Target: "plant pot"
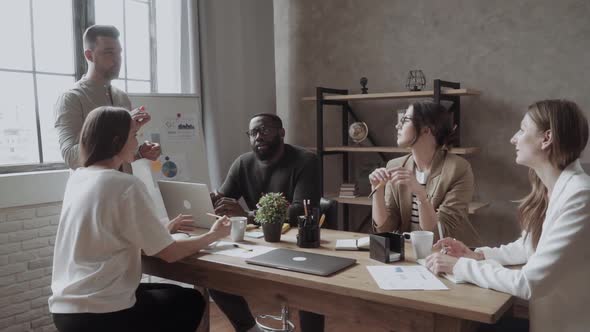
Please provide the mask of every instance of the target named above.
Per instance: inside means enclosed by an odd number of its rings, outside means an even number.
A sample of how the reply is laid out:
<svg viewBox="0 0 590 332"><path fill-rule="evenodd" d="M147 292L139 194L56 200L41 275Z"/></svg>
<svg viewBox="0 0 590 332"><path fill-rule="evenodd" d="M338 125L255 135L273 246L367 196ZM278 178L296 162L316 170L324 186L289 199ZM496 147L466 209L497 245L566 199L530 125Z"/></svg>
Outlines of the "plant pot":
<svg viewBox="0 0 590 332"><path fill-rule="evenodd" d="M263 223L262 227L265 240L265 241L270 242L279 242L281 237L282 223L276 222L278 223Z"/></svg>

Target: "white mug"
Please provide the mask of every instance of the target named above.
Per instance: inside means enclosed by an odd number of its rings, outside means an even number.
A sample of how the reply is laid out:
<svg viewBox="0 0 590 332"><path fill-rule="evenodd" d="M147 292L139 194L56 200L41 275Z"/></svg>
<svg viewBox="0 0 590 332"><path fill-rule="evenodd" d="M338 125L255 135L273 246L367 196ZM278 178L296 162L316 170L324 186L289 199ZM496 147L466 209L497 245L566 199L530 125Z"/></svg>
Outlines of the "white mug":
<svg viewBox="0 0 590 332"><path fill-rule="evenodd" d="M417 259L422 259L426 257L431 254L434 238L434 233L429 231L414 231L410 233L404 232L403 234L405 238L407 234L410 237L412 245L416 258Z"/></svg>
<svg viewBox="0 0 590 332"><path fill-rule="evenodd" d="M243 241L247 222L247 217L232 217L230 218L231 226L230 236L232 240L232 241L236 242Z"/></svg>

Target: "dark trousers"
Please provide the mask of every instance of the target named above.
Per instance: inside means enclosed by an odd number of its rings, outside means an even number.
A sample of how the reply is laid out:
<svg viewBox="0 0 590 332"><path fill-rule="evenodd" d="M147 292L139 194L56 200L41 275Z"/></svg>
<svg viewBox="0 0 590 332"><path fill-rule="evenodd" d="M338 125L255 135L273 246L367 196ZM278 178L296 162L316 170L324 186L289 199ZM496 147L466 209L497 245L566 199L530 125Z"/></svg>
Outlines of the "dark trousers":
<svg viewBox="0 0 590 332"><path fill-rule="evenodd" d="M481 324L477 331L478 332L529 332L529 321L525 319L521 319L508 316L505 316L496 323L494 324Z"/></svg>
<svg viewBox="0 0 590 332"><path fill-rule="evenodd" d="M153 332L173 331L178 332L194 332L200 323L205 307L205 301L200 293L196 290L171 284L141 283L135 293L137 301L133 307L119 311L107 313L89 313L53 314L53 320L59 332L130 332L128 331Z"/></svg>
<svg viewBox="0 0 590 332"><path fill-rule="evenodd" d="M246 301L243 297L236 295L210 289L209 288L209 293L220 309L228 318L236 331L239 332L243 332L255 326L255 320ZM300 321L300 331L305 332L322 332L324 329L324 316L319 314L305 311L299 311Z"/></svg>

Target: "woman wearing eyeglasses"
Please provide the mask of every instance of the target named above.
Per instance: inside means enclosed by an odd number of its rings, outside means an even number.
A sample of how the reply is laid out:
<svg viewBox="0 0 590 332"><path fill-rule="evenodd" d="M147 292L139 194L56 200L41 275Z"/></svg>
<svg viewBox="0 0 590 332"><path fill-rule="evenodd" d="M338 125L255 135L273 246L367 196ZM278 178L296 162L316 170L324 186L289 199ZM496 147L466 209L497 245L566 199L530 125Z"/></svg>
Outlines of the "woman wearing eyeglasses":
<svg viewBox="0 0 590 332"><path fill-rule="evenodd" d="M426 266L435 273L453 273L456 279L473 283L479 286L504 292L529 300L530 331L587 331L590 327L590 316L588 312L590 293L587 289L590 274L590 178L583 170L578 159L587 144L589 133L587 118L575 103L563 100L547 100L533 103L522 120L520 130L512 137L511 142L516 147L516 163L528 167L531 191L520 203L518 212L523 235L514 242L495 248L484 247L472 251L462 243L451 238L446 238L436 243L435 248L448 247L447 255L438 253L427 257ZM507 269L503 265L523 265L521 269ZM505 326L498 330L509 330Z"/></svg>
<svg viewBox="0 0 590 332"><path fill-rule="evenodd" d="M411 154L388 161L386 168L378 168L368 176L374 193L372 197L372 212L374 227L377 232L388 232L395 231L406 232L418 230L432 231L438 239L437 222L441 226L443 235L459 239L471 245L477 245L480 241L478 234L468 220L468 205L473 196L474 179L470 164L465 159L448 152L446 146L453 136L452 114L440 105L432 102L417 102L410 105L396 127L398 146L411 149Z"/></svg>

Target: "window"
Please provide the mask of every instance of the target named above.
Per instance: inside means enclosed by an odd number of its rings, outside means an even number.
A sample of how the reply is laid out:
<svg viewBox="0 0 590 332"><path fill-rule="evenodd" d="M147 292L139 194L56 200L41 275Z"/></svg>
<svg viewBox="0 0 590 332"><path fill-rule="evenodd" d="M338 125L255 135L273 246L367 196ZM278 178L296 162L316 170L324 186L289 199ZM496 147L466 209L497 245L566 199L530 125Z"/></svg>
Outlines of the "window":
<svg viewBox="0 0 590 332"><path fill-rule="evenodd" d="M152 0L0 0L0 39L6 47L0 54L0 86L4 91L0 100L0 173L56 168L64 168L54 124L54 104L62 92L72 87L73 83L84 73L86 68L80 43L85 28L93 23L114 25L119 29L124 58L119 79L112 81L114 85L130 93L195 93L193 74L198 68L190 61L191 47L198 40L190 30L188 2L183 0L156 1Z"/></svg>
<svg viewBox="0 0 590 332"><path fill-rule="evenodd" d="M55 0L51 1L37 0L20 1L0 0L0 39L6 47L0 54L0 85L4 91L0 100L0 165L17 165L62 162L56 134L53 128L53 106L61 91L71 86L75 80L74 71L72 0Z"/></svg>
<svg viewBox="0 0 590 332"><path fill-rule="evenodd" d="M120 39L123 50L123 63L121 67L120 78L112 83L116 86L130 93L194 93L194 89L190 85L188 76L191 71L181 70L183 55L189 54L189 34L181 32L188 30L188 17L182 1L126 0L103 0L94 2L95 23L113 25L121 32Z"/></svg>

